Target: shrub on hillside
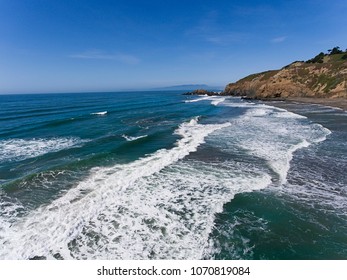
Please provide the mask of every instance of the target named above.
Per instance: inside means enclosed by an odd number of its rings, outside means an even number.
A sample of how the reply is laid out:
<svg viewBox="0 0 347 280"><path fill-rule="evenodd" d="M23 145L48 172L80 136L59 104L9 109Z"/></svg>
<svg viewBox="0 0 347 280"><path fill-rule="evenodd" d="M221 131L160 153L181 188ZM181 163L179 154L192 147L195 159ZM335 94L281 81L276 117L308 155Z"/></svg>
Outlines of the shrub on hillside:
<svg viewBox="0 0 347 280"><path fill-rule="evenodd" d="M323 61L325 54L322 52L320 53L312 59L305 61L308 63L323 63Z"/></svg>

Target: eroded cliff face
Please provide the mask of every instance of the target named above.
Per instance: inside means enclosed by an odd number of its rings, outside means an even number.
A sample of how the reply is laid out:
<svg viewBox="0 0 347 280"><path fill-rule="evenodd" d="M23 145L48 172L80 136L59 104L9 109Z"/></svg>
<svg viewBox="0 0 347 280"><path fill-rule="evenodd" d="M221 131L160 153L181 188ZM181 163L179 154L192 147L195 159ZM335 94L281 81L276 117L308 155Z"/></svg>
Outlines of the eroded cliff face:
<svg viewBox="0 0 347 280"><path fill-rule="evenodd" d="M334 55L326 55L322 63L295 62L279 70L274 70L251 75L244 78L234 83L228 84L222 94L226 95L243 96L262 99L271 98L306 97L347 98L347 59L342 57L346 53Z"/></svg>

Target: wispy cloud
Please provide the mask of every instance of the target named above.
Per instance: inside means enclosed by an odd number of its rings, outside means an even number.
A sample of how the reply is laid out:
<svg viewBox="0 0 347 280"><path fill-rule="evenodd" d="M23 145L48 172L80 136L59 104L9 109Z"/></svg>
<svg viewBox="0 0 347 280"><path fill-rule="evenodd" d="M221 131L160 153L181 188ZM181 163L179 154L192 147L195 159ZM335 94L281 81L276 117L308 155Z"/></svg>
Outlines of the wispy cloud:
<svg viewBox="0 0 347 280"><path fill-rule="evenodd" d="M247 34L243 33L236 32L232 32L220 33L216 32L213 34L206 34L204 37L204 39L208 42L218 45L224 45L232 43L239 43L245 41L248 36Z"/></svg>
<svg viewBox="0 0 347 280"><path fill-rule="evenodd" d="M186 33L187 36L198 38L201 40L217 45L227 45L233 43L238 43L246 41L249 36L249 34L238 32L222 30L218 28L210 27L198 26L198 27L188 30Z"/></svg>
<svg viewBox="0 0 347 280"><path fill-rule="evenodd" d="M272 44L273 43L280 43L284 42L287 38L287 36L280 36L282 37L277 37L270 40Z"/></svg>
<svg viewBox="0 0 347 280"><path fill-rule="evenodd" d="M205 16L194 26L187 30L184 35L196 38L200 40L208 42L212 44L219 45L226 45L234 43L238 43L246 41L249 36L250 35L243 32L237 32L231 29L229 26L227 27L220 23L219 16L218 12L212 11Z"/></svg>
<svg viewBox="0 0 347 280"><path fill-rule="evenodd" d="M98 50L93 50L91 51L87 51L75 54L73 54L69 55L70 58L83 59L104 60L112 60L131 65L138 64L141 60L135 56L127 54L121 53L108 53Z"/></svg>

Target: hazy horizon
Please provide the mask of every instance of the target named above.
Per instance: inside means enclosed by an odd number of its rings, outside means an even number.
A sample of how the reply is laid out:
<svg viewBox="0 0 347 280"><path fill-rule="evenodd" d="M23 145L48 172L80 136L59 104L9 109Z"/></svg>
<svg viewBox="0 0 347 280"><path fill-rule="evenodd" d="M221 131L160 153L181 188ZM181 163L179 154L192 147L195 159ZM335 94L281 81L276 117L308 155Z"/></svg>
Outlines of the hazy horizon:
<svg viewBox="0 0 347 280"><path fill-rule="evenodd" d="M146 88L135 88L133 89L129 88L112 90L112 89L99 90L73 91L68 90L62 91L57 91L25 92L0 92L0 95L20 95L33 94L31 95L40 94L72 94L95 93L111 93L132 92L136 92L159 91L183 91L187 90L188 91L198 89L216 90L220 90L224 89L224 86L212 86L204 84L205 85L195 84L188 84L186 85L170 85L162 87Z"/></svg>

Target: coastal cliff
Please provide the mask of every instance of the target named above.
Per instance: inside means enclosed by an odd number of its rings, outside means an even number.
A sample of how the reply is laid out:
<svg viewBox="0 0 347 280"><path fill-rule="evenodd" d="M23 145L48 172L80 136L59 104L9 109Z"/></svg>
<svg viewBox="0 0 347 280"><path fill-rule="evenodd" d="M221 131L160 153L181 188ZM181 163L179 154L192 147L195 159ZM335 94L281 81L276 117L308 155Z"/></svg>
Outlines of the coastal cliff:
<svg viewBox="0 0 347 280"><path fill-rule="evenodd" d="M338 47L334 47L328 54L320 53L315 57L305 62L301 61L294 62L286 66L279 70L273 70L250 75L234 83L228 84L225 88L221 95L243 96L247 98L262 99L275 99L295 97L332 98L347 98L347 51L340 51Z"/></svg>

